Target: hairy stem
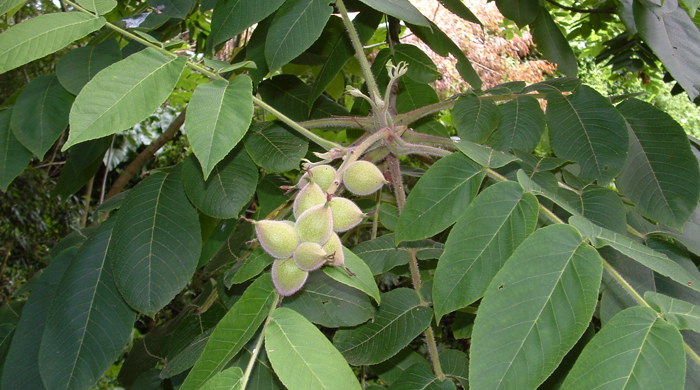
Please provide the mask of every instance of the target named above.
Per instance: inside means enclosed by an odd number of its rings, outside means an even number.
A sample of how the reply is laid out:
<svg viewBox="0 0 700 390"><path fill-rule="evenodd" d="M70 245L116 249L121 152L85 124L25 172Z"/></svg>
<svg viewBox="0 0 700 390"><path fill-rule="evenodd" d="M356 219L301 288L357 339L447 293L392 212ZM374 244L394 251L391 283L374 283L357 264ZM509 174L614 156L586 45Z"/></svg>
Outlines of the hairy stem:
<svg viewBox="0 0 700 390"><path fill-rule="evenodd" d="M375 79L371 72L371 68L364 53L364 49L357 33L349 17L345 6L343 0L336 0L336 5L341 15L344 24L348 33L367 85L371 98L379 107L383 106L380 93Z"/></svg>
<svg viewBox="0 0 700 390"><path fill-rule="evenodd" d="M270 309L266 319L262 327L253 349L251 352L251 356L249 360L242 378L241 379L239 388L242 390L245 390L256 361L263 343L265 330L268 325L270 321L271 316L273 312L277 307L280 301L280 297L279 294L275 293L273 302Z"/></svg>

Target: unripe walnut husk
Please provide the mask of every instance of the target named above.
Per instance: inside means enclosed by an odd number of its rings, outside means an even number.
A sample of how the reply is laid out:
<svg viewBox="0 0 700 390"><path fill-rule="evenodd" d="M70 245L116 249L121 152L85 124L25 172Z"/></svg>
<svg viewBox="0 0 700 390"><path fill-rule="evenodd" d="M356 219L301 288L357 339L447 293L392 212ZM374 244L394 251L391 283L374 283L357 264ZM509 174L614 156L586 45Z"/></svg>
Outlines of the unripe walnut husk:
<svg viewBox="0 0 700 390"><path fill-rule="evenodd" d="M295 264L301 269L307 271L313 271L324 265L327 261L327 253L320 244L311 242L302 242L295 251L293 257Z"/></svg>
<svg viewBox="0 0 700 390"><path fill-rule="evenodd" d="M299 269L292 258L274 260L271 273L273 283L278 293L283 296L288 296L292 295L301 289L305 283L308 277L308 272L303 270Z"/></svg>
<svg viewBox="0 0 700 390"><path fill-rule="evenodd" d="M344 255L342 243L338 234L334 233L333 232L327 243L323 247L327 254L328 258L327 265L332 266L340 266L344 265Z"/></svg>
<svg viewBox="0 0 700 390"><path fill-rule="evenodd" d="M333 216L333 230L336 232L343 232L351 229L359 224L365 216L365 215L355 203L349 199L342 197L334 197L329 201Z"/></svg>
<svg viewBox="0 0 700 390"><path fill-rule="evenodd" d="M377 166L370 162L369 161L359 160L348 165L343 174L343 184L347 190L356 195L362 196L372 194L381 188L386 182L382 173Z"/></svg>
<svg viewBox="0 0 700 390"><path fill-rule="evenodd" d="M319 165L309 169L299 180L299 187L302 188L307 184L311 182L318 184L324 192L328 190L329 187L332 183L335 178L336 174L336 169L329 165Z"/></svg>
<svg viewBox="0 0 700 390"><path fill-rule="evenodd" d="M267 253L276 258L286 258L291 257L300 241L294 224L290 221L265 220L254 221L255 229L257 238L261 246Z"/></svg>
<svg viewBox="0 0 700 390"><path fill-rule="evenodd" d="M295 226L301 242L314 242L322 245L326 243L333 232L333 220L331 208L327 202L310 208L302 213L297 220Z"/></svg>
<svg viewBox="0 0 700 390"><path fill-rule="evenodd" d="M295 199L293 206L293 213L296 219L306 210L314 206L325 203L327 200L327 195L317 183L310 183L300 190Z"/></svg>

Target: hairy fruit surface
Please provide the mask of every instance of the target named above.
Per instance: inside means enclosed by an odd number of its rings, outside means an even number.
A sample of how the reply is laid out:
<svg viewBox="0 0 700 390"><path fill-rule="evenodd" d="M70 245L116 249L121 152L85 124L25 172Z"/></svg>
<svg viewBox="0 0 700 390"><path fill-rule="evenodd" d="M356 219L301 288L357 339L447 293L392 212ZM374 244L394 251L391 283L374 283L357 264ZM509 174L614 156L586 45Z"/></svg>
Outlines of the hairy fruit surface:
<svg viewBox="0 0 700 390"><path fill-rule="evenodd" d="M355 203L349 199L342 197L333 197L329 202L333 217L333 230L336 232L343 232L351 229L356 226L361 222L365 215Z"/></svg>
<svg viewBox="0 0 700 390"><path fill-rule="evenodd" d="M325 264L327 260L327 253L320 244L311 242L302 242L297 248L294 253L293 258L297 266L301 269L307 271L313 271L319 268Z"/></svg>
<svg viewBox="0 0 700 390"><path fill-rule="evenodd" d="M327 203L311 207L300 215L296 222L296 230L299 236L300 242L314 242L322 245L326 243L333 232L333 218L331 208Z"/></svg>
<svg viewBox="0 0 700 390"><path fill-rule="evenodd" d="M292 258L288 258L286 259L279 259L274 261L271 272L272 280L276 290L281 296L291 296L303 287L308 277L308 272L303 270L299 269Z"/></svg>
<svg viewBox="0 0 700 390"><path fill-rule="evenodd" d="M294 224L290 221L262 220L254 222L257 239L262 247L267 253L276 258L286 258L291 257L299 243L299 238Z"/></svg>
<svg viewBox="0 0 700 390"><path fill-rule="evenodd" d="M325 203L327 199L327 195L318 184L312 182L302 188L296 196L293 206L293 213L296 219L306 210L314 206Z"/></svg>
<svg viewBox="0 0 700 390"><path fill-rule="evenodd" d="M338 234L332 233L327 243L323 247L328 256L327 265L332 266L340 266L344 265L344 255L342 243Z"/></svg>
<svg viewBox="0 0 700 390"><path fill-rule="evenodd" d="M368 195L377 191L386 183L384 176L377 166L368 161L360 160L354 162L347 166L343 175L343 183L346 189L352 193L361 196Z"/></svg>
<svg viewBox="0 0 700 390"><path fill-rule="evenodd" d="M303 175L299 181L299 186L305 186L307 183L312 182L318 184L323 191L327 191L329 187L332 183L335 178L336 174L336 169L329 165L319 165L309 169L308 172Z"/></svg>

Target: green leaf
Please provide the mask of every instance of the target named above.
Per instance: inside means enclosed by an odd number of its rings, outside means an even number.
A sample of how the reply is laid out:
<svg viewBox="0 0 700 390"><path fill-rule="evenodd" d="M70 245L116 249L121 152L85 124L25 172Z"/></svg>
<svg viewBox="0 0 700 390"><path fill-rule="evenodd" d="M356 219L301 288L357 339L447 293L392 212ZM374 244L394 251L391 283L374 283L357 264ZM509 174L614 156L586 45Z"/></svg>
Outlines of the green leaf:
<svg viewBox="0 0 700 390"><path fill-rule="evenodd" d="M265 57L271 71L278 69L292 60L307 49L319 38L324 27L331 14L333 8L329 6L329 0L288 0L278 10L268 31L265 47Z"/></svg>
<svg viewBox="0 0 700 390"><path fill-rule="evenodd" d="M454 384L449 380L440 381L433 372L430 366L420 363L418 363L411 366L404 371L391 386L389 390L413 390L417 389L426 390L455 390L456 388Z"/></svg>
<svg viewBox="0 0 700 390"><path fill-rule="evenodd" d="M322 65L317 75L311 88L307 102L311 103L317 99L323 92L342 69L349 60L353 57L354 51L346 30L342 22L338 22L337 26L333 25L335 34L330 37L323 33L324 39L332 39L333 41L328 44L330 48L325 60ZM353 20L353 25L358 34L360 41L364 44L371 38L376 29L383 15L373 9L363 9ZM331 18L328 24L331 26L337 18Z"/></svg>
<svg viewBox="0 0 700 390"><path fill-rule="evenodd" d="M581 166L580 177L584 179L596 179L601 184L606 184L621 171L627 158L628 138L626 125L622 117L607 99L588 86L582 85L572 95L548 94L547 98L548 104L546 113L552 147L557 156L575 161Z"/></svg>
<svg viewBox="0 0 700 390"><path fill-rule="evenodd" d="M301 314L313 323L330 328L335 328L343 326L354 326L365 322L373 316L374 309L368 296L356 289L342 284L319 272L312 272L301 291L284 300L284 306L289 308Z"/></svg>
<svg viewBox="0 0 700 390"><path fill-rule="evenodd" d="M501 113L501 119L499 124L495 131L491 133L486 142L495 149L506 151L513 149L518 149L523 151L530 152L536 147L545 129L545 116L540 107L538 100L532 97L521 97L509 101L502 105L498 106Z"/></svg>
<svg viewBox="0 0 700 390"><path fill-rule="evenodd" d="M418 83L428 84L436 80L440 74L438 71L436 66L427 54L417 46L409 44L399 44L394 46L394 63L397 64L401 61L405 61L408 65L408 70L405 76Z"/></svg>
<svg viewBox="0 0 700 390"><path fill-rule="evenodd" d="M538 203L536 197L529 193L524 193L519 184L512 182L502 182L489 187L478 195L452 229L445 245L445 250L439 260L435 274L432 293L434 309L437 323L444 314L469 305L481 297L492 279L517 247L535 230L538 216Z"/></svg>
<svg viewBox="0 0 700 390"><path fill-rule="evenodd" d="M102 165L104 156L111 143L111 137L105 137L98 139L89 141L77 145L71 148L68 152L69 157L67 162L63 166L53 191L56 194L67 197L75 193L83 187L95 174ZM115 200L114 196L100 205L100 207L109 205L108 200Z"/></svg>
<svg viewBox="0 0 700 390"><path fill-rule="evenodd" d="M237 367L230 367L216 374L201 387L202 390L236 390L240 389L241 381L243 377L243 372L241 368Z"/></svg>
<svg viewBox="0 0 700 390"><path fill-rule="evenodd" d="M354 374L343 357L320 331L301 315L288 308L277 308L270 317L270 321L265 330L265 349L276 374L285 386L290 390L303 390L316 389L343 390L348 389L357 390L362 389Z"/></svg>
<svg viewBox="0 0 700 390"><path fill-rule="evenodd" d="M593 185L589 185L584 188L580 195L580 202L574 203L581 214L596 224L616 232L623 234L627 232L625 209L624 205L617 192L607 188ZM567 190L561 189L562 192Z"/></svg>
<svg viewBox="0 0 700 390"><path fill-rule="evenodd" d="M497 127L501 119L500 111L494 102L490 100L481 99L474 95L463 95L455 102L452 113L454 125L460 138L464 140L482 143L486 141L490 135Z"/></svg>
<svg viewBox="0 0 700 390"><path fill-rule="evenodd" d="M410 257L408 252L399 248L395 245L394 234L387 234L371 240L364 241L357 245L352 250L357 256L365 260L372 273L378 275L388 271L397 266L407 264Z"/></svg>
<svg viewBox="0 0 700 390"><path fill-rule="evenodd" d="M214 8L211 21L211 34L208 43L212 49L221 43L239 34L252 25L262 20L280 7L284 2L284 0L268 0L264 1L248 0L217 0L217 4Z"/></svg>
<svg viewBox="0 0 700 390"><path fill-rule="evenodd" d="M77 0L78 4L90 11L99 15L103 15L109 12L117 6L117 0Z"/></svg>
<svg viewBox="0 0 700 390"><path fill-rule="evenodd" d="M12 110L0 110L0 190L6 191L11 182L22 172L32 159L32 153L23 146L15 137L10 127Z"/></svg>
<svg viewBox="0 0 700 390"><path fill-rule="evenodd" d="M306 154L308 150L308 141L304 138L295 133L292 133L278 123L268 123L251 131L244 144L247 152L256 164L269 172L285 172L291 170L299 169L301 160Z"/></svg>
<svg viewBox="0 0 700 390"><path fill-rule="evenodd" d="M195 90L189 103L185 123L185 128L194 153L201 165L205 181L219 162L227 156L245 134L251 122L253 111L251 79L245 75L239 75L230 82L217 80L204 84L200 84Z"/></svg>
<svg viewBox="0 0 700 390"><path fill-rule="evenodd" d="M621 311L604 326L585 347L560 388L565 389L592 389L596 388L615 389L684 389L685 361L682 338L679 331L659 317L655 311L646 307L633 307Z"/></svg>
<svg viewBox="0 0 700 390"><path fill-rule="evenodd" d="M345 259L345 267L355 275L351 275L342 267L323 267L322 269L325 274L339 282L359 290L371 297L379 304L381 301L380 293L371 271L364 261L348 249L343 247Z"/></svg>
<svg viewBox="0 0 700 390"><path fill-rule="evenodd" d="M56 65L56 74L62 86L72 94L78 95L80 91L95 75L108 66L122 59L122 57L119 45L115 39L109 39L98 45L92 45L79 48L70 51L61 58Z"/></svg>
<svg viewBox="0 0 700 390"><path fill-rule="evenodd" d="M151 316L160 310L186 286L195 271L201 248L201 236L198 215L187 199L181 184L181 178L176 173L166 174L161 172L153 174L129 191L118 213L108 253L117 286L123 297L134 309Z"/></svg>
<svg viewBox="0 0 700 390"><path fill-rule="evenodd" d="M60 253L41 274L38 281L34 286L31 295L24 306L7 355L3 369L1 388L6 389L33 389L40 390L45 388L41 380L38 361L42 336L46 322L46 318L59 284L77 249L73 247Z"/></svg>
<svg viewBox="0 0 700 390"><path fill-rule="evenodd" d="M472 67L471 63L459 46L454 43L438 26L431 22L427 27L414 24L406 24L409 28L416 36L430 47L434 51L443 57L447 57L451 53L457 60L456 69L462 78L470 84L473 88L479 90L482 86L482 80Z"/></svg>
<svg viewBox="0 0 700 390"><path fill-rule="evenodd" d="M483 25L476 15L463 4L462 0L438 0L441 4L451 12L456 15L467 21L477 24L481 26Z"/></svg>
<svg viewBox="0 0 700 390"><path fill-rule="evenodd" d="M643 298L648 302L653 309L662 314L664 319L680 330L691 330L700 333L700 307L688 302L651 291L646 291Z"/></svg>
<svg viewBox="0 0 700 390"><path fill-rule="evenodd" d="M473 161L482 166L492 168L499 168L515 161L520 161L520 159L510 154L490 148L490 147L471 142L463 139L456 143L458 149Z"/></svg>
<svg viewBox="0 0 700 390"><path fill-rule="evenodd" d="M42 379L47 388L86 389L93 386L114 361L120 356L131 335L133 325L137 314L126 304L117 290L111 270L105 260L112 233L113 223L108 221L89 237L76 253L56 290L54 299L48 312L39 353L39 365Z"/></svg>
<svg viewBox="0 0 700 390"><path fill-rule="evenodd" d="M68 140L63 147L63 151L77 143L117 133L130 127L144 119L159 107L171 93L185 65L186 58L181 56L170 56L152 48L147 48L102 70L85 85L76 98L70 113L70 128Z"/></svg>
<svg viewBox="0 0 700 390"><path fill-rule="evenodd" d="M79 12L57 12L38 16L12 26L0 34L0 74L52 53L83 37L101 28L106 22L104 18L96 17Z"/></svg>
<svg viewBox="0 0 700 390"><path fill-rule="evenodd" d="M568 76L576 77L577 73L577 59L568 41L552 18L546 8L540 7L538 16L530 25L533 41L539 50L544 54L545 58L557 64L559 71Z"/></svg>
<svg viewBox="0 0 700 390"><path fill-rule="evenodd" d="M208 340L204 350L185 380L180 389L196 389L223 369L232 358L241 350L263 322L268 314L275 299L276 294L269 274L264 274L254 281L245 291L241 297L218 323Z"/></svg>
<svg viewBox="0 0 700 390"><path fill-rule="evenodd" d="M679 229L690 217L699 203L700 196L700 171L683 128L667 114L650 104L633 98L620 104L617 108L629 125L629 157L616 183L621 192L637 205L637 209L642 215Z"/></svg>
<svg viewBox="0 0 700 390"><path fill-rule="evenodd" d="M634 20L639 34L663 63L665 67L673 77L683 88L688 94L692 101L700 94L700 79L696 70L700 67L700 30L685 10L678 6L678 0L667 0L659 3L639 1L634 1Z"/></svg>
<svg viewBox="0 0 700 390"><path fill-rule="evenodd" d="M41 160L68 125L68 116L74 97L60 85L58 78L54 75L45 75L37 78L28 83L17 99L12 112L11 127L17 140Z"/></svg>
<svg viewBox="0 0 700 390"><path fill-rule="evenodd" d="M411 191L408 197L403 211L399 218L396 233L396 242L423 239L439 233L454 223L462 214L476 194L484 176L482 168L460 153L455 153L439 160L428 169Z"/></svg>
<svg viewBox="0 0 700 390"><path fill-rule="evenodd" d="M18 8L23 6L27 1L28 0L0 0L0 16L4 15L10 11L15 10ZM12 15L14 12L10 14Z"/></svg>
<svg viewBox="0 0 700 390"><path fill-rule="evenodd" d="M334 338L334 343L340 352L344 355L348 362L354 365L363 365L380 363L392 357L406 346L429 326L432 319L432 313L429 307L421 303L415 291L407 288L397 288L382 295L382 301L373 321L352 329L336 331Z"/></svg>
<svg viewBox="0 0 700 390"><path fill-rule="evenodd" d="M456 380L461 384L463 389L468 389L468 369L469 365L467 355L462 351L451 349L440 350L439 358L443 371L445 375Z"/></svg>
<svg viewBox="0 0 700 390"><path fill-rule="evenodd" d="M586 329L596 306L602 274L602 262L597 252L587 244L575 229L566 225L551 225L538 230L527 238L515 251L488 287L479 307L472 335L469 378L471 388L497 388L502 389L535 388L551 374Z"/></svg>
<svg viewBox="0 0 700 390"><path fill-rule="evenodd" d="M439 97L433 88L429 85L413 81L410 79L400 81L400 90L396 99L396 109L398 113L403 113L431 104L439 102Z"/></svg>
<svg viewBox="0 0 700 390"><path fill-rule="evenodd" d="M258 178L258 170L242 148L238 148L230 153L225 159L215 166L208 179L204 180L199 166L191 156L183 162L182 179L186 194L192 203L205 214L215 218L224 219L237 217L243 208L249 203L255 192Z"/></svg>
<svg viewBox="0 0 700 390"><path fill-rule="evenodd" d="M677 263L670 259L665 255L639 243L628 237L598 226L579 216L573 216L569 219L569 223L578 229L583 235L592 240L596 247L609 246L638 262L648 268L696 291L700 291L700 279L690 273Z"/></svg>
<svg viewBox="0 0 700 390"><path fill-rule="evenodd" d="M507 18L514 21L521 28L535 20L540 10L541 6L537 0L496 0L496 4L500 12Z"/></svg>
<svg viewBox="0 0 700 390"><path fill-rule="evenodd" d="M264 348L259 351L249 378L248 384L245 390L283 390L284 386L280 382L273 370L267 357L265 349ZM245 369L252 357L251 352L254 348L256 340L254 337L243 349L230 364Z"/></svg>
<svg viewBox="0 0 700 390"><path fill-rule="evenodd" d="M230 288L231 285L244 283L261 273L266 268L273 263L274 258L268 254L258 246L254 250L245 260L236 263L230 272L226 272L224 278L226 286Z"/></svg>
<svg viewBox="0 0 700 390"><path fill-rule="evenodd" d="M420 26L429 27L431 23L407 0L359 0L362 2L379 11L409 23Z"/></svg>

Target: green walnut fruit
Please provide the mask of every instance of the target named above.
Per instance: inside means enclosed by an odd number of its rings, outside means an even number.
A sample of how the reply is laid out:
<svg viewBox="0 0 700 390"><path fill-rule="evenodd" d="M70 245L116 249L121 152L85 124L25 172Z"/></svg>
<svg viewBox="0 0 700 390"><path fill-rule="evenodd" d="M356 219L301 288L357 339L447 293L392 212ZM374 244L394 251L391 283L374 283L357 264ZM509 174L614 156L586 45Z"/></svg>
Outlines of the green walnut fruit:
<svg viewBox="0 0 700 390"><path fill-rule="evenodd" d="M329 186L331 185L335 178L336 174L336 169L329 165L319 165L309 169L301 178L299 181L299 187L304 187L307 183L312 182L318 184L324 192L328 190Z"/></svg>
<svg viewBox="0 0 700 390"><path fill-rule="evenodd" d="M302 213L297 220L295 226L301 242L314 242L322 245L326 243L333 232L333 218L331 209L328 203L312 206Z"/></svg>
<svg viewBox="0 0 700 390"><path fill-rule="evenodd" d="M271 275L273 283L278 293L283 296L291 296L303 287L308 277L308 272L303 270L299 269L292 258L275 260L272 266Z"/></svg>
<svg viewBox="0 0 700 390"><path fill-rule="evenodd" d="M293 206L293 213L296 219L305 211L310 208L317 205L326 203L327 199L327 195L317 183L309 183L300 190L295 199Z"/></svg>
<svg viewBox="0 0 700 390"><path fill-rule="evenodd" d="M267 253L276 258L288 258L292 256L300 241L294 223L290 221L265 220L254 221L255 229L257 238L261 246Z"/></svg>
<svg viewBox="0 0 700 390"><path fill-rule="evenodd" d="M356 161L347 166L343 175L343 184L347 190L356 195L364 196L373 193L381 188L386 182L382 173L374 164L368 161L360 160L361 161Z"/></svg>
<svg viewBox="0 0 700 390"><path fill-rule="evenodd" d="M365 216L365 215L355 203L349 199L342 197L333 197L329 202L333 217L333 230L336 232L343 232L351 229L359 224Z"/></svg>
<svg viewBox="0 0 700 390"><path fill-rule="evenodd" d="M313 271L324 265L328 259L327 253L320 244L311 242L302 242L295 251L293 257L294 261L298 268L305 271Z"/></svg>
<svg viewBox="0 0 700 390"><path fill-rule="evenodd" d="M344 265L344 255L342 243L337 233L332 233L328 241L323 247L323 248L327 254L327 265L332 266L340 266Z"/></svg>

